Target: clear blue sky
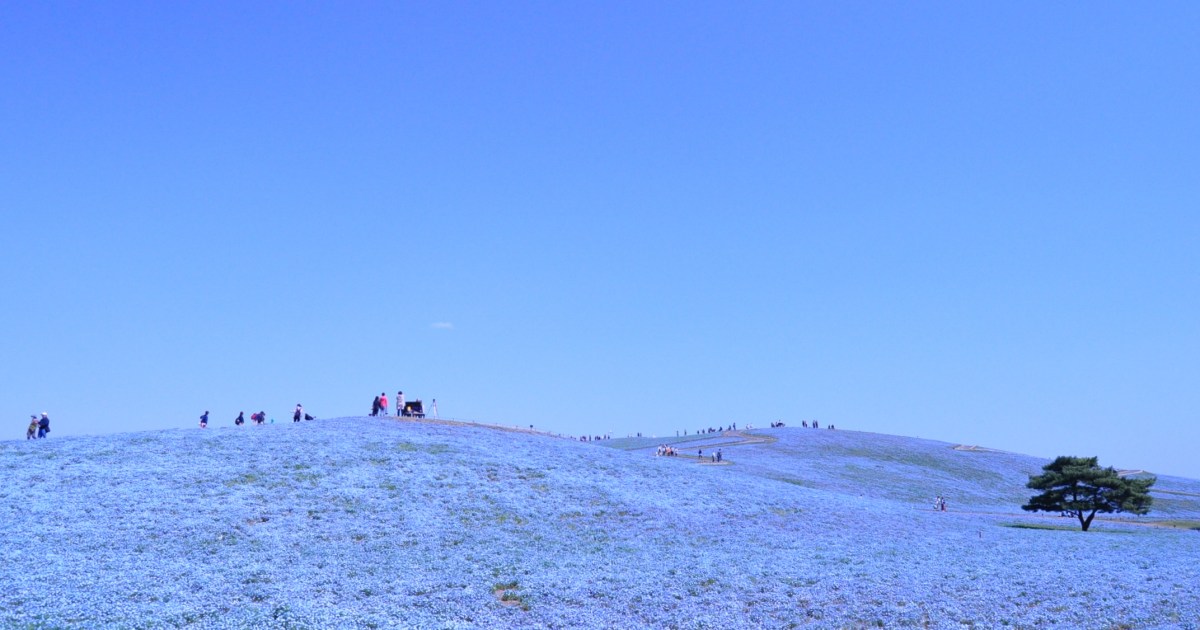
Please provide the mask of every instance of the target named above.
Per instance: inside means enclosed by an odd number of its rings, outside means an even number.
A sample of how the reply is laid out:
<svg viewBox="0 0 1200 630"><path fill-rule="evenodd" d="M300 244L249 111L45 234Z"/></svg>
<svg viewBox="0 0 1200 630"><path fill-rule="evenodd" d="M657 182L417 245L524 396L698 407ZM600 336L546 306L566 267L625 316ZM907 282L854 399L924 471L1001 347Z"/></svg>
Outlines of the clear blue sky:
<svg viewBox="0 0 1200 630"><path fill-rule="evenodd" d="M0 414L18 439L30 413L50 412L55 436L192 426L206 408L218 427L259 408L282 421L298 401L319 417L365 413L379 391L438 400L442 415L581 433L658 433L720 425L815 419L845 428L918 436L1042 455L1100 455L1101 463L1200 478L1200 255L1200 3L684 2L607 2L528 3L6 2L0 9L0 259L2 263Z"/></svg>

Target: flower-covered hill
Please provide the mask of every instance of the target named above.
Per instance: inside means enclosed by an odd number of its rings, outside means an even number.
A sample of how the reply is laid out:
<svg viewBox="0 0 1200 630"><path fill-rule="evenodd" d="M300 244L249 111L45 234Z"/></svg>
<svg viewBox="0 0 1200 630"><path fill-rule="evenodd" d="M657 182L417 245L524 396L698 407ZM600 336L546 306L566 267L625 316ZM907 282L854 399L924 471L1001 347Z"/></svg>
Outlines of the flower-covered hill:
<svg viewBox="0 0 1200 630"><path fill-rule="evenodd" d="M808 487L848 494L877 497L912 505L929 506L935 496L945 496L954 510L1016 511L1032 494L1025 485L1031 475L1039 474L1048 460L975 446L957 445L931 440L865 432L788 427L696 435L668 439L630 438L603 441L599 444L633 452L652 453L659 444L671 445L693 461L701 449L707 458L720 447L724 459L739 468L739 472L763 476ZM1134 519L1143 522L1164 518L1200 518L1200 481L1160 475L1152 493L1155 501L1152 516Z"/></svg>
<svg viewBox="0 0 1200 630"><path fill-rule="evenodd" d="M6 534L0 545L0 627L36 628L623 627L1149 627L1197 627L1200 533L1110 522L1083 533L1057 528L1059 519L977 512L938 513L888 492L861 491L874 480L860 450L874 447L846 432L841 454L826 450L824 467L796 463L807 434L727 450L733 465L716 466L525 433L375 418L347 418L286 425L145 433L0 443L0 468L8 481L0 492L0 513ZM837 466L866 468L831 484L816 479ZM904 460L879 469L885 475L921 463ZM952 480L961 470L938 464L930 469ZM981 491L980 506L1001 502Z"/></svg>

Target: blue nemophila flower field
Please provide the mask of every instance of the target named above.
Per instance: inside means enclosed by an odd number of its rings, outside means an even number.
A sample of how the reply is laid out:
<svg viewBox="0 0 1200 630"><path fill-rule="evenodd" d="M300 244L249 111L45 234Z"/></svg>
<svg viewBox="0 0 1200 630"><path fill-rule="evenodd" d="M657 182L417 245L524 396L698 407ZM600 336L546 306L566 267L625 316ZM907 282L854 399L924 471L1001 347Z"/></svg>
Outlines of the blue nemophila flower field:
<svg viewBox="0 0 1200 630"><path fill-rule="evenodd" d="M5 535L0 546L0 627L33 628L300 628L651 627L655 628L918 627L1200 627L1200 530L1200 483L1163 477L1155 489L1156 508L1148 517L1110 518L1081 533L1071 519L1022 513L1024 482L1044 464L1038 459L923 440L844 431L774 428L704 440L706 450L723 443L726 465L652 455L665 438L587 443L513 431L376 418L348 418L302 423L0 443L0 466L8 482L0 492ZM931 510L936 494L948 497L949 512ZM700 448L679 439L679 449Z"/></svg>

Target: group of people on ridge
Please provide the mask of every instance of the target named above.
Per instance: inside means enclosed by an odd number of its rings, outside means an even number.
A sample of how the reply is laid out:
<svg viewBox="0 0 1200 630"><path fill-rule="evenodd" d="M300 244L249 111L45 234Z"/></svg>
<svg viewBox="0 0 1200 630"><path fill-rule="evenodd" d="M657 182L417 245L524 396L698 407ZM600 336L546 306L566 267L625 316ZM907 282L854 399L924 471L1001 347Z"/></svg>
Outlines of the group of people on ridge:
<svg viewBox="0 0 1200 630"><path fill-rule="evenodd" d="M426 412L422 402L419 398L407 403L403 391L398 391L395 398L395 417L416 417L421 418L425 417ZM380 416L389 417L389 402L386 392L382 393L374 398L370 415L373 417ZM430 411L433 417L438 417L437 401L433 398Z"/></svg>
<svg viewBox="0 0 1200 630"><path fill-rule="evenodd" d="M27 429L26 439L38 439L45 438L50 431L50 426L47 412L43 412L40 418L36 415L30 415L30 423Z"/></svg>
<svg viewBox="0 0 1200 630"><path fill-rule="evenodd" d="M293 414L293 421L298 422L302 419L311 421L315 418L307 413L305 413L301 404L297 404ZM260 411L251 414L250 420L257 425L262 425L266 423L266 418L265 411ZM199 424L200 428L207 428L209 421L209 411L206 410L200 417ZM241 426L245 424L246 420L244 415L244 411L240 411L238 415L234 420L234 426Z"/></svg>
<svg viewBox="0 0 1200 630"><path fill-rule="evenodd" d="M386 392L382 392L380 395L375 397L372 406L371 416L389 416L388 410L389 404ZM405 401L403 391L398 391L395 400L396 417L400 417L403 413L405 408Z"/></svg>
<svg viewBox="0 0 1200 630"><path fill-rule="evenodd" d="M728 430L733 431L737 430L737 423L733 423L728 427L723 426L715 428L711 427L704 429L700 429L695 432L696 435L718 433L722 433ZM688 435L688 431L684 429L683 433L684 437ZM745 429L752 429L752 425L746 425ZM676 435L679 435L677 431Z"/></svg>

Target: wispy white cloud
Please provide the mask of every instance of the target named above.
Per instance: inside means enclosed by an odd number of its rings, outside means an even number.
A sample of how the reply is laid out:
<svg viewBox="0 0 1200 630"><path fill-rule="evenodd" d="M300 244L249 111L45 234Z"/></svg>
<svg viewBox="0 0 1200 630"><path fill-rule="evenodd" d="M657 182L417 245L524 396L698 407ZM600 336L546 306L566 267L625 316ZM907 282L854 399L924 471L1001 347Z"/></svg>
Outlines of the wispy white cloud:
<svg viewBox="0 0 1200 630"><path fill-rule="evenodd" d="M433 329L449 330L454 329L454 325L449 322L436 322L430 325Z"/></svg>

